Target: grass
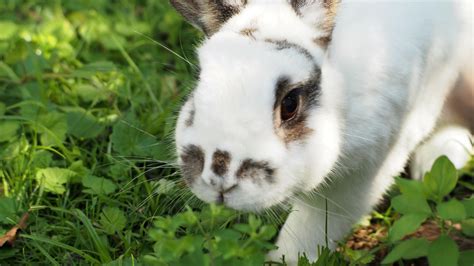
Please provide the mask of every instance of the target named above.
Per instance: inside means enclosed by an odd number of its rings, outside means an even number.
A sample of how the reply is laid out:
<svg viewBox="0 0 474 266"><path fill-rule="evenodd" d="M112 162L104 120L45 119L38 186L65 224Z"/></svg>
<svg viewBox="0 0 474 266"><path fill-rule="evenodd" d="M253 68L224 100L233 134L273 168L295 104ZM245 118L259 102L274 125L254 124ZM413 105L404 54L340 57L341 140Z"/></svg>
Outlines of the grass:
<svg viewBox="0 0 474 266"><path fill-rule="evenodd" d="M0 265L99 265L151 265L230 264L237 265L262 264L266 252L272 249L277 230L281 223L280 213L270 209L266 215L256 216L237 212L197 201L179 180L179 174L174 163L173 131L176 113L192 85L197 70L194 49L202 36L182 20L170 7L167 1L155 0L80 0L74 1L18 0L3 0L0 7L0 237L15 227L23 229L12 247L7 244L0 248ZM340 253L332 253L322 247L320 265L348 263L363 264L369 262L364 252L346 250ZM387 213L373 219L380 223L391 223L396 215ZM470 168L461 181L470 186L474 167ZM30 213L25 227L17 224L24 213ZM311 265L303 256L300 265Z"/></svg>
<svg viewBox="0 0 474 266"><path fill-rule="evenodd" d="M22 213L28 211L30 215L28 226L12 248L0 249L0 264L20 264L52 262L64 263L73 262L92 264L109 262L117 258L150 252L153 242L147 234L155 216L179 213L189 199L178 182L173 162L172 136L175 113L192 82L194 67L184 60L169 52L164 47L193 58L193 45L199 38L199 34L180 19L164 1L116 1L113 6L106 1L4 1L0 5L0 129L0 209L1 235L17 222ZM121 224L116 224L117 219L123 219ZM176 197L177 192L184 196Z"/></svg>

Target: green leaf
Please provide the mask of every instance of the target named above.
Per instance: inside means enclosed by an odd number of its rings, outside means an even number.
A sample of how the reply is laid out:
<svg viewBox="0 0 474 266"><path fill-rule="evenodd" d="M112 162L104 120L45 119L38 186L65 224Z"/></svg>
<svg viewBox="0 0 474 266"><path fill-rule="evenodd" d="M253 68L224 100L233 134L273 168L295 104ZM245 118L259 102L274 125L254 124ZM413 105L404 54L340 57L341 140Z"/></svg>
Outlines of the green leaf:
<svg viewBox="0 0 474 266"><path fill-rule="evenodd" d="M461 203L463 204L466 212L466 216L469 218L474 218L474 196L471 196L471 198L463 200Z"/></svg>
<svg viewBox="0 0 474 266"><path fill-rule="evenodd" d="M53 160L52 157L53 155L49 152L45 150L37 150L33 153L31 162L32 166L39 168L46 168L50 165Z"/></svg>
<svg viewBox="0 0 474 266"><path fill-rule="evenodd" d="M0 21L0 41L2 41L10 39L10 38L14 37L18 30L18 25L10 21Z"/></svg>
<svg viewBox="0 0 474 266"><path fill-rule="evenodd" d="M0 121L0 142L10 141L11 140L18 136L18 130L20 127L20 123L16 121L12 121L8 120L6 121Z"/></svg>
<svg viewBox="0 0 474 266"><path fill-rule="evenodd" d="M416 238L406 240L402 242L395 246L393 250L386 256L382 262L382 264L390 264L395 262L401 259L413 259L425 256L428 254L428 248L429 244L428 240L424 239Z"/></svg>
<svg viewBox="0 0 474 266"><path fill-rule="evenodd" d="M235 224L234 223L233 228L236 230L242 233L249 234L253 233L252 232L252 228L247 224Z"/></svg>
<svg viewBox="0 0 474 266"><path fill-rule="evenodd" d="M418 213L431 214L431 209L427 202L421 195L411 194L403 194L392 198L391 203L395 210L403 214Z"/></svg>
<svg viewBox="0 0 474 266"><path fill-rule="evenodd" d="M83 186L87 188L89 188L84 190L85 193L87 193L99 195L107 195L114 192L117 188L117 187L113 181L100 177L90 175L88 176L83 177L82 182Z"/></svg>
<svg viewBox="0 0 474 266"><path fill-rule="evenodd" d="M457 171L455 167L451 162L446 156L440 156L434 163L430 172L426 174L423 181L423 185L424 189L430 197L434 200L439 201L445 196L449 194L454 188L457 182L458 178Z"/></svg>
<svg viewBox="0 0 474 266"><path fill-rule="evenodd" d="M450 201L446 202L439 203L437 206L437 210L439 215L442 219L455 221L456 222L466 218L466 212L463 204L457 200L455 199L451 199Z"/></svg>
<svg viewBox="0 0 474 266"><path fill-rule="evenodd" d="M22 137L12 142L0 147L0 159L5 160L10 160L17 157L24 155L28 150L30 146L25 137Z"/></svg>
<svg viewBox="0 0 474 266"><path fill-rule="evenodd" d="M366 250L360 250L344 249L344 254L348 257L351 262L356 262L353 264L357 265L361 264L362 265L366 265L372 262L375 258L374 254L371 254L370 251ZM360 264L355 264L358 263Z"/></svg>
<svg viewBox="0 0 474 266"><path fill-rule="evenodd" d="M423 185L420 181L407 179L406 178L396 177L396 183L400 190L402 194L417 195L421 197L424 197Z"/></svg>
<svg viewBox="0 0 474 266"><path fill-rule="evenodd" d="M74 87L75 91L79 97L81 97L83 101L91 102L100 100L101 101L105 100L110 97L111 93L111 92L106 90L105 88L97 87L91 85L85 84L81 84Z"/></svg>
<svg viewBox="0 0 474 266"><path fill-rule="evenodd" d="M116 233L122 232L126 225L126 218L124 214L119 208L113 207L105 207L102 212L100 216L100 224L107 234L112 235Z"/></svg>
<svg viewBox="0 0 474 266"><path fill-rule="evenodd" d="M143 264L138 261L133 255L130 255L126 256L122 255L115 260L111 262L102 264L104 266L133 266L152 265L157 265L155 264Z"/></svg>
<svg viewBox="0 0 474 266"><path fill-rule="evenodd" d="M53 20L49 20L42 24L41 25L41 31L43 34L47 34L56 36L56 37L60 38L60 41L71 41L76 38L75 37L76 35L73 27L70 22L62 17L57 17Z"/></svg>
<svg viewBox="0 0 474 266"><path fill-rule="evenodd" d="M454 241L449 237L445 235L441 235L438 239L431 243L428 249L428 259L430 266L456 266L459 258L459 251L458 247Z"/></svg>
<svg viewBox="0 0 474 266"><path fill-rule="evenodd" d="M131 117L127 120L131 120L133 122L129 122L125 120L122 120L115 124L113 128L113 132L111 138L113 144L113 148L122 155L150 156L157 157L166 152L163 149L163 145L150 134L141 129L138 122Z"/></svg>
<svg viewBox="0 0 474 266"><path fill-rule="evenodd" d="M424 222L429 215L425 213L416 213L412 214L408 214L403 216L392 225L389 232L389 239L392 243L401 239L408 234L415 232L418 227Z"/></svg>
<svg viewBox="0 0 474 266"><path fill-rule="evenodd" d="M67 121L65 115L57 112L51 112L40 116L37 122L42 125L35 127L38 133L42 133L40 139L42 144L46 146L60 146L65 139L65 137L67 130Z"/></svg>
<svg viewBox="0 0 474 266"><path fill-rule="evenodd" d="M458 264L460 266L470 266L474 265L474 250L468 250L460 253Z"/></svg>
<svg viewBox="0 0 474 266"><path fill-rule="evenodd" d="M14 224L16 219L17 208L17 204L16 200L11 198L5 197L0 197L0 223L9 223Z"/></svg>
<svg viewBox="0 0 474 266"><path fill-rule="evenodd" d="M64 184L68 182L70 178L76 174L74 172L68 169L58 168L45 168L37 171L36 176L37 181L46 191L57 194L64 194L65 190Z"/></svg>
<svg viewBox="0 0 474 266"><path fill-rule="evenodd" d="M0 77L6 77L10 79L12 81L18 83L20 82L20 79L10 66L1 61L0 62ZM1 116L1 111L0 114ZM0 27L1 29L1 25Z"/></svg>
<svg viewBox="0 0 474 266"><path fill-rule="evenodd" d="M90 175L91 170L85 166L84 165L82 160L72 162L68 169L75 172L76 174L71 180L71 182L76 183L80 183L82 182L82 178Z"/></svg>
<svg viewBox="0 0 474 266"><path fill-rule="evenodd" d="M472 191L474 191L474 184L472 184L469 182L467 182L462 180L458 180L458 184L459 184ZM471 174L467 171L466 170L466 174L472 176L474 173L472 174ZM462 176L463 173L459 174Z"/></svg>
<svg viewBox="0 0 474 266"><path fill-rule="evenodd" d="M474 237L474 219L470 218L472 219L467 219L462 221L461 224L463 234L468 235L466 236Z"/></svg>
<svg viewBox="0 0 474 266"><path fill-rule="evenodd" d="M10 49L8 51L5 55L5 62L8 64L15 64L25 60L27 58L28 54L28 46L26 41L21 39L19 39L15 41L14 40L13 45L10 45Z"/></svg>
<svg viewBox="0 0 474 266"><path fill-rule="evenodd" d="M256 218L254 215L250 215L249 218L248 224L249 224L253 231L255 231L260 227L262 223L260 219Z"/></svg>
<svg viewBox="0 0 474 266"><path fill-rule="evenodd" d="M263 225L260 229L259 233L261 238L261 239L266 240L271 240L271 238L275 235L277 231L275 227L271 225Z"/></svg>
<svg viewBox="0 0 474 266"><path fill-rule="evenodd" d="M67 118L68 130L67 132L72 135L79 138L93 138L97 137L100 133L104 131L105 127L97 118L85 110L81 108L76 108L67 112Z"/></svg>
<svg viewBox="0 0 474 266"><path fill-rule="evenodd" d="M130 178L130 172L129 172L131 168L132 167L130 163L125 161L126 162L122 162L116 163L114 164L109 167L109 174L108 176L115 180L124 180ZM160 181L163 180L167 180L165 179L161 179L157 182L167 182L165 181ZM151 181L152 185L155 182Z"/></svg>

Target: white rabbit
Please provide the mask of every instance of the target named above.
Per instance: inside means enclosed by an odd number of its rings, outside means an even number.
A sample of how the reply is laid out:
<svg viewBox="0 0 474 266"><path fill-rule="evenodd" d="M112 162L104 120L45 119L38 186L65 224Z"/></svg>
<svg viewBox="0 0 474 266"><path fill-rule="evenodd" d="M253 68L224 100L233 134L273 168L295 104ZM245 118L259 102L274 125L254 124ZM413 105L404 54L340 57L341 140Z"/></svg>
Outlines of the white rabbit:
<svg viewBox="0 0 474 266"><path fill-rule="evenodd" d="M328 237L332 247L348 233L352 224L370 211L393 182L393 176L402 171L412 152L432 132L447 97L459 78L458 87L468 98L473 96L473 6L471 2L426 1L412 2L396 2L309 0L170 0L176 9L193 24L203 30L207 36L198 49L200 71L198 84L180 111L176 131L176 145L184 177L193 192L204 201L222 203L233 208L256 211L289 201L293 204L292 210L278 237L278 249L270 254L271 259L278 260L284 254L290 264L296 262L298 253L305 252L311 260L317 257L317 246L325 244L326 198L328 205ZM452 139L462 147L447 151L459 167L467 161L472 148L468 126L474 125L463 113L446 103L446 122L415 154L414 175L422 175L436 156L445 152L444 143ZM472 115L472 102L467 98L465 106L461 108L465 114Z"/></svg>

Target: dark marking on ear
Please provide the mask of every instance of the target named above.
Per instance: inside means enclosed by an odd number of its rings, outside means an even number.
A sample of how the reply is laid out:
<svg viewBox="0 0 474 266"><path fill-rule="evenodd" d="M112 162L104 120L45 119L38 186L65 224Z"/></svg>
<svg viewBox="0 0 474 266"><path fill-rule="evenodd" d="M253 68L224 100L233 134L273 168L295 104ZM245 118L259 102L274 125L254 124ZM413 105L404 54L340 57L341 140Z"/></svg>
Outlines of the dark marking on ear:
<svg viewBox="0 0 474 266"><path fill-rule="evenodd" d="M279 40L269 39L265 39L265 42L270 43L276 45L277 50L293 49L301 54L311 61L314 61L314 58L309 51L305 48L297 44L289 42L288 40Z"/></svg>
<svg viewBox="0 0 474 266"><path fill-rule="evenodd" d="M301 16L301 14L300 10L302 6L306 3L306 0L291 0L290 3L295 12L300 16Z"/></svg>
<svg viewBox="0 0 474 266"><path fill-rule="evenodd" d="M245 28L240 31L240 32L241 35L251 38L252 40L256 40L255 35L254 37L254 33L258 30L255 28Z"/></svg>
<svg viewBox="0 0 474 266"><path fill-rule="evenodd" d="M247 4L247 0L241 0L232 4L225 0L170 0L175 9L185 17L189 22L202 30L207 36L211 36L219 30L221 26L233 16L239 13L242 8Z"/></svg>
<svg viewBox="0 0 474 266"><path fill-rule="evenodd" d="M204 163L205 157L202 148L196 145L188 145L182 148L182 152L180 156L182 162L181 167L182 173L186 182L190 185L202 172L204 167Z"/></svg>
<svg viewBox="0 0 474 266"><path fill-rule="evenodd" d="M291 0L290 3L297 15L303 17L305 16L303 9L307 6L312 5L319 5L324 12L324 18L320 21L315 21L313 25L323 32L323 35L315 38L315 43L323 48L327 48L330 43L332 39L332 33L335 26L335 19L337 12L339 6L340 0Z"/></svg>
<svg viewBox="0 0 474 266"><path fill-rule="evenodd" d="M205 34L206 32L206 27L205 23L202 22L200 18L201 9L200 0L170 0L170 2L175 9L190 23L204 31Z"/></svg>
<svg viewBox="0 0 474 266"><path fill-rule="evenodd" d="M208 3L213 6L214 6L216 10L216 14L220 22L223 23L233 16L239 13L240 9L239 7L227 4L226 4L221 0L222 1L216 0L212 0ZM247 1L244 1L243 5L247 5L246 4Z"/></svg>
<svg viewBox="0 0 474 266"><path fill-rule="evenodd" d="M259 182L263 179L271 184L275 181L274 178L275 169L271 167L269 163L264 161L255 161L251 159L245 159L239 168L236 173L236 177L239 179L251 179L256 182L261 183Z"/></svg>
<svg viewBox="0 0 474 266"><path fill-rule="evenodd" d="M340 0L323 0L323 5L324 7L326 12L324 20L320 26L320 27L325 33L328 41L326 44L326 47L331 40L332 35L335 25L335 19L340 2Z"/></svg>
<svg viewBox="0 0 474 266"><path fill-rule="evenodd" d="M288 77L283 76L277 81L275 95L274 111L273 115L274 121L274 127L277 134L287 145L291 142L304 140L314 129L307 127L307 121L310 111L317 106L320 93L320 84L321 72L320 68L315 67L309 79L305 81L294 84L292 84ZM299 90L299 103L298 112L295 118L287 121L282 121L280 115L280 105L285 96L291 91L296 89Z"/></svg>
<svg viewBox="0 0 474 266"><path fill-rule="evenodd" d="M211 167L211 170L218 176L222 177L226 175L228 171L231 159L231 156L229 152L220 150L216 150L213 155Z"/></svg>

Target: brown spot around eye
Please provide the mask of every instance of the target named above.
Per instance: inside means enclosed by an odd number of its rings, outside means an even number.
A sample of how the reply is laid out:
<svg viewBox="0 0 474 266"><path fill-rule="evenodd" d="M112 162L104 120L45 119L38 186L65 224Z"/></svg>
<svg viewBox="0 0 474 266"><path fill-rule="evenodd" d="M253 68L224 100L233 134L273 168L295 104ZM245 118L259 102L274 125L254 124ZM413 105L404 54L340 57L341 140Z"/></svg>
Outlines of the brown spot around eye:
<svg viewBox="0 0 474 266"><path fill-rule="evenodd" d="M229 152L220 150L216 150L213 155L211 167L211 170L218 176L222 177L227 174L231 159Z"/></svg>
<svg viewBox="0 0 474 266"><path fill-rule="evenodd" d="M202 172L204 167L204 152L199 146L195 145L188 145L184 147L180 157L182 161L181 167L183 176L184 176L185 180L188 184L192 183Z"/></svg>
<svg viewBox="0 0 474 266"><path fill-rule="evenodd" d="M307 122L309 112L317 105L320 91L319 86L321 72L319 68L315 68L312 75L308 80L295 84L290 84L290 80L286 77L280 78L277 83L276 87L274 109L273 115L275 132L286 144L296 141L302 141L313 132L312 128L308 127ZM293 119L286 121L282 121L280 114L281 112L281 102L288 92L295 89L301 90L299 107L298 112Z"/></svg>
<svg viewBox="0 0 474 266"><path fill-rule="evenodd" d="M301 140L305 138L313 132L313 129L307 127L305 123L303 122L299 122L301 123L295 123L295 124L290 130L286 130L284 134L285 134L283 138L285 142L287 144L294 141Z"/></svg>
<svg viewBox="0 0 474 266"><path fill-rule="evenodd" d="M273 177L275 170L269 166L269 163L264 161L255 161L251 159L245 159L239 168L236 173L236 177L239 179L251 179L256 182L260 183L261 179L258 177L263 177L263 179L270 183L274 183L274 177Z"/></svg>

